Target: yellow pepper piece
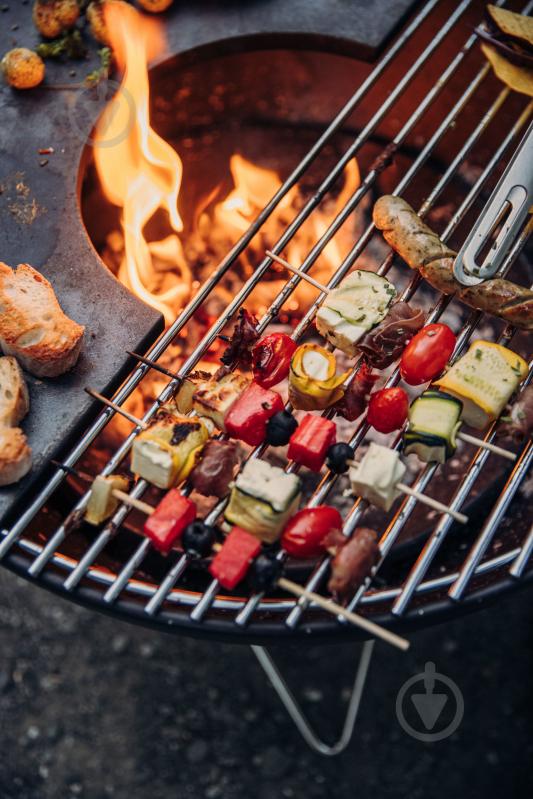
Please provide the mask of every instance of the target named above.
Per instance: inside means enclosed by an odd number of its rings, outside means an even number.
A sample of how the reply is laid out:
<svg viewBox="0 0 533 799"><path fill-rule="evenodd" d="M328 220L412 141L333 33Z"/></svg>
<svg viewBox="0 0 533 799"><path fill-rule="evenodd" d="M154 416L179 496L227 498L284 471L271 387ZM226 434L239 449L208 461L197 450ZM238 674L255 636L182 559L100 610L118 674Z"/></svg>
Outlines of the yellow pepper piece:
<svg viewBox="0 0 533 799"><path fill-rule="evenodd" d="M304 344L297 349L292 358L289 376L289 400L296 409L308 410L325 409L340 400L344 393L342 386L350 372L337 375L336 357L332 353L316 344ZM315 354L315 361L321 358L325 373L325 378L315 377L306 370L304 363L304 359L311 354Z"/></svg>

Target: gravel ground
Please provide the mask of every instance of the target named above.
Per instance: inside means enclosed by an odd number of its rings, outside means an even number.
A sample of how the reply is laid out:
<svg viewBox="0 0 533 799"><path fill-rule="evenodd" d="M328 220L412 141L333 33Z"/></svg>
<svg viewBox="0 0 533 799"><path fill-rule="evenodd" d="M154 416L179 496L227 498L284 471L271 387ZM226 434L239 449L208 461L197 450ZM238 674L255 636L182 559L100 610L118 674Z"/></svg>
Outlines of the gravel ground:
<svg viewBox="0 0 533 799"><path fill-rule="evenodd" d="M214 799L349 797L373 793L378 797L510 797L532 796L532 728L533 612L527 591L516 594L489 610L413 636L411 652L404 656L378 643L354 739L345 754L331 760L313 754L294 730L248 649L166 636L86 611L49 594L1 570L0 581L0 799L107 799L166 799L175 796ZM349 646L275 651L313 720L331 737L338 730L358 648ZM456 733L440 743L426 744L412 739L401 730L395 715L395 696L405 680L422 670L426 660L434 660L438 670L455 680L465 697L465 718Z"/></svg>

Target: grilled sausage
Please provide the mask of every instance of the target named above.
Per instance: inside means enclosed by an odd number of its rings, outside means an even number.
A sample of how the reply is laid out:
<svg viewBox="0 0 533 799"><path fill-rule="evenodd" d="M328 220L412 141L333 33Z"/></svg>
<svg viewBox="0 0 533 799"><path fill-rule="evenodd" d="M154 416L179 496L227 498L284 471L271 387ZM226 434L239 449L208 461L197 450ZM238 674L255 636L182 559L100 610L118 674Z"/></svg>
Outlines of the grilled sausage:
<svg viewBox="0 0 533 799"><path fill-rule="evenodd" d="M374 206L373 219L377 228L382 231L384 238L412 269L418 269L424 278L434 287L445 294L454 294L462 301L471 307L499 317L517 327L528 330L533 329L533 291L501 278L490 279L473 286L466 287L456 281L453 272L453 262L457 254L445 245L440 239L420 218L410 205L403 198L387 195L380 198Z"/></svg>

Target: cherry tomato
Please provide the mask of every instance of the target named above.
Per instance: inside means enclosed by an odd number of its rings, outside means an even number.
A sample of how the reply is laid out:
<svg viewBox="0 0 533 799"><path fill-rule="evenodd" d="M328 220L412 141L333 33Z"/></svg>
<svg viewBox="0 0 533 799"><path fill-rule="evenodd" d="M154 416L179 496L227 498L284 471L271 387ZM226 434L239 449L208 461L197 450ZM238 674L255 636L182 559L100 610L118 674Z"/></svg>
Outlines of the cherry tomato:
<svg viewBox="0 0 533 799"><path fill-rule="evenodd" d="M330 533L342 530L343 522L340 513L334 508L330 506L317 506L319 507L302 509L291 518L284 530L281 540L282 547L292 556L296 558L315 558L323 554L325 550L324 543Z"/></svg>
<svg viewBox="0 0 533 799"><path fill-rule="evenodd" d="M419 385L431 380L442 372L455 347L456 337L452 331L447 325L438 323L425 326L413 337L403 352L400 363L400 372L404 381L410 385Z"/></svg>
<svg viewBox="0 0 533 799"><path fill-rule="evenodd" d="M286 333L276 333L265 336L256 343L252 350L252 368L255 381L265 389L275 385L285 378L289 372L291 359L297 347L296 343Z"/></svg>
<svg viewBox="0 0 533 799"><path fill-rule="evenodd" d="M368 423L381 433L389 433L402 427L407 418L409 409L409 401L408 396L404 389L397 387L378 390L371 394L368 407L367 418Z"/></svg>

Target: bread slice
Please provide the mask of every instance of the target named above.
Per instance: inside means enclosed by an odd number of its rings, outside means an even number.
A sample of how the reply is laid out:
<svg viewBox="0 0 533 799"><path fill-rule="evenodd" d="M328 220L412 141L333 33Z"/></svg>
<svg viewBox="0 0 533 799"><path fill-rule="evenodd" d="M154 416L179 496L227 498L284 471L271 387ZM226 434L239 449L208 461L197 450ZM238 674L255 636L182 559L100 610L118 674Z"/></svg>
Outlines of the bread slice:
<svg viewBox="0 0 533 799"><path fill-rule="evenodd" d="M14 427L25 417L29 410L29 395L26 383L21 368L14 357L0 357L0 426Z"/></svg>
<svg viewBox="0 0 533 799"><path fill-rule="evenodd" d="M26 437L20 428L4 427L0 427L0 486L6 486L16 482L27 474L31 468L32 464L32 453L27 441Z"/></svg>
<svg viewBox="0 0 533 799"><path fill-rule="evenodd" d="M38 272L27 264L21 264L14 270L0 261L0 347L6 355L14 355L26 370L39 377L55 377L71 369L77 361L81 347L84 328L66 316L60 306L50 283Z"/></svg>

